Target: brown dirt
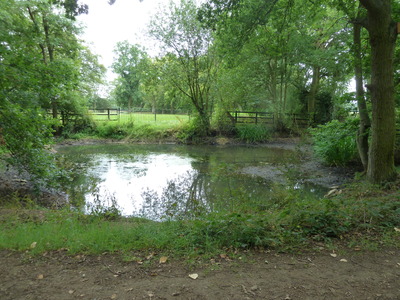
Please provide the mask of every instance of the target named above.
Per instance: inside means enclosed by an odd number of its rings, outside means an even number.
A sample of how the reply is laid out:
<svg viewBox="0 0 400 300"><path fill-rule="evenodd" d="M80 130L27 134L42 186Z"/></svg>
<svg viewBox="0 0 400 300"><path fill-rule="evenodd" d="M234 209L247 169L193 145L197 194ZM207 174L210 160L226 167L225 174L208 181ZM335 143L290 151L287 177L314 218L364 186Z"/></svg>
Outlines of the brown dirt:
<svg viewBox="0 0 400 300"><path fill-rule="evenodd" d="M241 258L230 259L227 257L211 260L207 263L190 265L170 259L164 264L155 263L151 266L140 265L136 262L124 262L119 255L104 255L97 257L79 255L75 257L65 256L62 252L47 254L41 257L33 259L24 254L6 251L0 252L0 299L6 300L29 299L89 299L93 300L108 299L283 299L400 299L400 250L396 249L376 252L342 252L333 257L329 251L294 255L271 253L247 253ZM190 279L189 274L198 274L198 279Z"/></svg>

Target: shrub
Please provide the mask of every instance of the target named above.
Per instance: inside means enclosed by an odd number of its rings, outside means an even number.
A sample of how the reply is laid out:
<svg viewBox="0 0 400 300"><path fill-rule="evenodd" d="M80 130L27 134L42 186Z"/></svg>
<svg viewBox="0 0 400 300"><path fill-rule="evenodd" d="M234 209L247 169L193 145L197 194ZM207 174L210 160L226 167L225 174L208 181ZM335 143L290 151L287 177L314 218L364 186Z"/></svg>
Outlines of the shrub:
<svg viewBox="0 0 400 300"><path fill-rule="evenodd" d="M130 129L133 125L133 123L124 123L124 124L108 122L104 122L104 123L99 124L96 129L98 136L102 137L103 138L108 138L121 139L127 136L128 134L128 129Z"/></svg>
<svg viewBox="0 0 400 300"><path fill-rule="evenodd" d="M225 110L221 109L217 111L214 120L214 125L218 133L222 135L229 135L227 136L233 135L236 133L236 129L233 121L230 117L229 113Z"/></svg>
<svg viewBox="0 0 400 300"><path fill-rule="evenodd" d="M43 186L57 186L57 180L66 174L58 168L54 162L54 157L52 152L47 150L52 143L52 131L53 120L45 120L43 117L44 112L35 108L23 108L16 104L4 102L0 107L0 128L2 128L2 135L8 155L5 159L7 163L15 167L21 173L26 172L34 183L36 188Z"/></svg>
<svg viewBox="0 0 400 300"><path fill-rule="evenodd" d="M89 134L93 132L93 131L96 127L96 125L91 117L92 116L87 116L83 114L82 115L78 115L71 119L62 127L62 131L61 133L63 138L74 138L78 139L81 136L85 134Z"/></svg>
<svg viewBox="0 0 400 300"><path fill-rule="evenodd" d="M179 139L183 142L197 142L202 140L203 138L208 136L210 132L209 124L205 124L203 120L198 116L197 116L193 118L189 124L182 128L181 132L178 135L178 139Z"/></svg>
<svg viewBox="0 0 400 300"><path fill-rule="evenodd" d="M316 128L310 130L314 144L314 150L317 156L323 160L326 164L339 166L343 166L356 159L357 155L356 136L358 125L358 119L350 119L345 122L341 122L334 120L324 125L320 125Z"/></svg>

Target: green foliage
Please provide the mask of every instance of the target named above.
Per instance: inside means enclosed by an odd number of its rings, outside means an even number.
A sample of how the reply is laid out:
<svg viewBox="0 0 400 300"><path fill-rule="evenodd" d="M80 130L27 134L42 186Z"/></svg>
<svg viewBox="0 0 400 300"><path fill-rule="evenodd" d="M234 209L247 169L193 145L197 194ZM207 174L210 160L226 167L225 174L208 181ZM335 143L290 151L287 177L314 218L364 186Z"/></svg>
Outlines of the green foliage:
<svg viewBox="0 0 400 300"><path fill-rule="evenodd" d="M98 122L93 132L94 135L101 138L122 139L126 139L132 141L157 141L174 136L180 125L172 127L168 123L164 125L162 124L153 123L136 121L131 121L127 121L109 122Z"/></svg>
<svg viewBox="0 0 400 300"><path fill-rule="evenodd" d="M115 50L116 58L113 63L112 68L115 73L119 75L115 82L115 88L113 92L114 97L119 106L126 108L130 108L134 106L142 106L142 101L141 82L144 78L146 72L148 61L147 54L137 45L131 45L126 41L117 43Z"/></svg>
<svg viewBox="0 0 400 300"><path fill-rule="evenodd" d="M96 133L99 137L106 138L121 139L128 136L129 132L129 130L133 128L134 125L133 122L120 123L110 122L101 122L96 128Z"/></svg>
<svg viewBox="0 0 400 300"><path fill-rule="evenodd" d="M32 180L39 186L44 185L56 185L58 180L64 173L57 167L52 153L44 148L52 144L52 133L51 124L41 116L41 111L34 109L21 109L19 105L8 103L0 103L0 126L2 129L2 134L7 148L11 156L5 158L10 164L18 168L20 172L26 171L30 175Z"/></svg>
<svg viewBox="0 0 400 300"><path fill-rule="evenodd" d="M290 227L303 233L309 236L313 236L318 239L326 238L339 237L349 230L351 224L345 212L340 204L330 199L324 199L320 202L314 203L307 201L296 201L285 210L282 214L290 216Z"/></svg>
<svg viewBox="0 0 400 300"><path fill-rule="evenodd" d="M231 119L228 114L230 114L224 109L218 109L215 114L214 121L214 125L216 128L219 134L228 136L232 135L236 133L236 129L234 123Z"/></svg>
<svg viewBox="0 0 400 300"><path fill-rule="evenodd" d="M0 195L0 207L6 208L17 209L22 209L24 208L33 209L37 208L37 204L35 200L30 197L30 195L19 193L21 192L15 191L14 192L5 194L6 195Z"/></svg>
<svg viewBox="0 0 400 300"><path fill-rule="evenodd" d="M194 142L194 143L202 141L204 138L208 136L209 132L209 125L204 125L204 120L201 118L197 116L192 119L187 125L183 126L177 136L180 141L185 142Z"/></svg>
<svg viewBox="0 0 400 300"><path fill-rule="evenodd" d="M94 83L99 81L100 74L104 71L90 51L80 45L77 35L79 31L73 20L73 15L83 8L72 3L77 1L69 1L66 7L64 1L24 1L6 0L0 2L0 60L0 125L9 155L8 162L16 167L21 171L26 171L32 180L38 185L54 185L57 178L62 176L62 172L55 166L54 158L47 148L52 144L53 128L59 133L60 123L58 118L61 112L69 116L72 124L66 125L68 133L88 126L86 120L70 116L81 112L86 95L94 89ZM46 120L50 109L53 114L54 120ZM61 3L67 11L60 9Z"/></svg>
<svg viewBox="0 0 400 300"><path fill-rule="evenodd" d="M259 124L239 124L236 126L238 138L243 141L247 143L254 143L263 142L267 141L270 137L271 135L270 131L265 125Z"/></svg>
<svg viewBox="0 0 400 300"><path fill-rule="evenodd" d="M258 215L253 215L242 213L232 213L230 214L215 214L209 216L204 219L194 221L192 226L186 234L189 236L194 247L201 248L212 245L212 248L217 248L221 249L225 247L230 248L242 248L267 247L275 246L279 242L274 238L273 225L266 216Z"/></svg>
<svg viewBox="0 0 400 300"><path fill-rule="evenodd" d="M201 127L196 125L193 127L196 131L195 136L201 129L205 132L200 134L205 136L210 133L210 119L214 103L210 93L211 88L215 79L217 63L217 57L214 53L212 45L213 41L211 31L200 23L197 17L197 11L196 2L192 0L182 0L178 6L175 2L170 2L168 7L154 16L149 27L149 32L151 36L161 42L161 46L166 53L166 59L162 68L160 68L163 77L178 91L180 92L191 105L193 109L198 115L201 122Z"/></svg>
<svg viewBox="0 0 400 300"><path fill-rule="evenodd" d="M334 120L324 125L320 125L316 128L310 130L314 143L314 150L317 156L321 158L326 164L339 166L340 165L345 165L357 158L356 134L358 127L358 119L347 119L346 122L341 122L337 120Z"/></svg>
<svg viewBox="0 0 400 300"><path fill-rule="evenodd" d="M118 206L117 201L114 195L110 195L107 199L101 199L98 195L94 195L95 198L93 202L87 205L87 210L89 215L100 219L109 220L116 220L120 218L121 216L120 208Z"/></svg>

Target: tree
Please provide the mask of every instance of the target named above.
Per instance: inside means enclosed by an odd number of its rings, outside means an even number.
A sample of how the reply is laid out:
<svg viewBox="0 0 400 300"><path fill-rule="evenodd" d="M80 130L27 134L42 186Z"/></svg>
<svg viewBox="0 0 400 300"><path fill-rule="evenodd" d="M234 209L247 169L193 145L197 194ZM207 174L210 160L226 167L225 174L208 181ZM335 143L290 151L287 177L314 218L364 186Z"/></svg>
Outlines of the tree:
<svg viewBox="0 0 400 300"><path fill-rule="evenodd" d="M371 124L364 88L364 78L362 44L362 26L357 20L361 19L364 11L360 3L357 8L354 2L346 3L342 0L339 5L341 10L343 10L352 21L353 25L353 42L352 49L354 69L354 77L355 81L357 105L360 118L359 128L357 134L357 147L360 159L364 169L365 174L368 169L369 135Z"/></svg>
<svg viewBox="0 0 400 300"><path fill-rule="evenodd" d="M197 18L197 9L195 3L191 0L182 0L179 6L170 1L169 10L155 16L150 25L150 35L163 43L164 50L167 54L170 61L169 68L164 70L164 74L173 85L190 100L198 115L199 125L197 127L202 135L207 135L210 130L210 121L213 104L213 99L210 98L210 91L216 68L216 60L211 48L212 43L212 39L210 30L204 28Z"/></svg>
<svg viewBox="0 0 400 300"><path fill-rule="evenodd" d="M394 178L396 174L394 166L395 112L393 66L393 55L397 36L395 23L392 17L393 0L359 0L367 12L366 18L359 14L357 22L368 30L371 49L371 81L368 87L371 94L372 108L372 132L368 158L367 177L371 182L380 183ZM325 13L320 19L315 19L319 12L325 12L330 4L337 6L344 2L321 1L323 2L311 2L313 9L308 11L313 19L307 19L308 15L304 13L304 5L299 8L303 13L298 15L296 29L289 34L296 35L295 30L305 33L304 40L314 36L314 45L317 51L311 52L298 48L299 57L303 56L303 60L298 61L299 68L311 68L311 77L307 100L309 113L314 111L316 97L322 76L326 76L332 69L331 77L338 81L340 70L331 67L334 65L343 66L342 56L346 53L346 49L340 49L336 52L327 51L326 45L333 46L333 50L344 45L343 41L336 41L335 37L345 35L350 31L342 26L333 26L341 20L340 14L332 26L326 26L325 20L329 20L330 15ZM273 1L245 0L228 0L224 1L210 0L206 5L199 17L205 19L205 23L216 30L217 35L230 43L241 46L255 35L259 37L259 28L266 25L271 26L278 24L274 17L274 13L281 9L282 2ZM359 137L360 152L363 156L363 162L366 163L365 152L367 139L368 117L363 100L362 89L358 87L358 96L362 118L362 126ZM357 78L362 77L358 53L355 57L357 65ZM355 23L354 43L359 44L358 29ZM294 6L293 1L287 0L287 6ZM325 64L329 57L334 64ZM348 70L342 76L342 78L348 77ZM233 18L236 22L236 26L231 26ZM325 35L326 30L334 35ZM354 51L360 51L355 47ZM267 46L272 44L267 42Z"/></svg>
<svg viewBox="0 0 400 300"><path fill-rule="evenodd" d="M321 98L319 94L332 96L339 91L344 82L348 72L343 66L348 60L348 50L345 46L348 39L348 31L344 30L345 21L340 13L318 2L283 0L285 1L271 1L246 0L242 1L211 1L205 4L200 11L199 16L204 25L214 29L219 53L223 58L226 68L232 69L230 77L239 82L234 85L235 93L248 102L240 104L253 105L252 109L265 109L279 113L304 111L313 114L323 112L317 100ZM304 102L300 103L298 95L305 94ZM312 9L304 10L305 5L312 5ZM230 85L228 81L223 80L225 84ZM324 115L317 119L324 120ZM238 81L238 73L242 73ZM231 100L233 95L228 95Z"/></svg>
<svg viewBox="0 0 400 300"><path fill-rule="evenodd" d="M397 35L397 29L396 24L392 18L392 0L360 0L360 3L364 6L367 11L367 16L359 22L369 31L369 39L371 47L371 82L367 85L371 94L372 108L372 132L369 153L367 176L370 181L374 183L380 183L391 180L396 177L396 171L394 165L395 122L394 74L393 62L394 58L394 52Z"/></svg>
<svg viewBox="0 0 400 300"><path fill-rule="evenodd" d="M59 126L59 119L48 120L47 111L53 105L57 104L57 109L52 111L58 113L58 108L65 110L76 110L77 105L81 107L86 94L91 89L85 80L85 76L90 74L91 78L101 78L98 72L101 68L93 57L89 60L90 53L81 46L76 36L77 30L73 20L66 17L66 10L55 2L43 0L33 1L6 0L0 2L0 124L7 149L11 155L8 161L22 170L28 171L35 182L45 184L54 182L60 172L55 166L52 156L46 149L51 142L53 131L51 125ZM90 69L88 65L100 67Z"/></svg>
<svg viewBox="0 0 400 300"><path fill-rule="evenodd" d="M116 84L116 88L114 92L116 96L116 100L119 105L126 107L130 110L133 104L140 106L143 104L140 93L140 83L144 75L146 69L146 65L148 61L147 54L137 45L131 45L126 41L117 43L115 50L116 57L112 66L114 72L119 75Z"/></svg>

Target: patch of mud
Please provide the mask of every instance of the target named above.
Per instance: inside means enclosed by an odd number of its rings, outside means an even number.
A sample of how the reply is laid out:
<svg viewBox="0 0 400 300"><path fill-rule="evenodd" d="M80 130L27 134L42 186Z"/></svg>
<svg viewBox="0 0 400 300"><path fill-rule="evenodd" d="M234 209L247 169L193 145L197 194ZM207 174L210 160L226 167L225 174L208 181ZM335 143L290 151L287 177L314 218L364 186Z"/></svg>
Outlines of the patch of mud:
<svg viewBox="0 0 400 300"><path fill-rule="evenodd" d="M305 143L301 143L299 139L281 139L265 144L259 146L261 147L276 148L286 150L290 150L294 151L296 157L301 161L298 165L290 164L279 166L268 164L264 166L256 166L246 167L241 170L241 173L249 175L261 177L269 181L287 185L289 177L291 181L302 182L306 182L318 185L327 188L331 188L335 186L340 186L352 180L355 170L351 168L333 167L325 166L314 157L311 145Z"/></svg>

